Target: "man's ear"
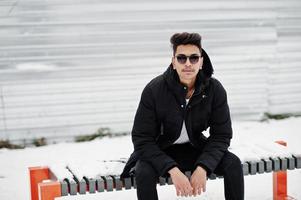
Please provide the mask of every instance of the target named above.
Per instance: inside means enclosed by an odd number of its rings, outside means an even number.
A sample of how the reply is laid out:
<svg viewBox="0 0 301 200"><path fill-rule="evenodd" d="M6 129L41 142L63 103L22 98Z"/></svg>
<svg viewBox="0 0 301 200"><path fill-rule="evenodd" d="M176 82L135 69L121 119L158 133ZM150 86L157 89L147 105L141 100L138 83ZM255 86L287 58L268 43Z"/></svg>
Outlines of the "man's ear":
<svg viewBox="0 0 301 200"><path fill-rule="evenodd" d="M173 67L173 69L175 69L174 65L175 67L175 57L173 56L171 60Z"/></svg>
<svg viewBox="0 0 301 200"><path fill-rule="evenodd" d="M200 71L202 69L203 65L203 57L200 57Z"/></svg>

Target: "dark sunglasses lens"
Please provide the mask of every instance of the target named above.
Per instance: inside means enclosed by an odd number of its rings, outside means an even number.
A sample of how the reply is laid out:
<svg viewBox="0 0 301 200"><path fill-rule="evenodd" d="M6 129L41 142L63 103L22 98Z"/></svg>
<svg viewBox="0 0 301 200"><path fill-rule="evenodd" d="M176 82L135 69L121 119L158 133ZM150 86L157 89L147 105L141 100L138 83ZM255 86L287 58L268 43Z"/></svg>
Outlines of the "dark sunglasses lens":
<svg viewBox="0 0 301 200"><path fill-rule="evenodd" d="M187 57L185 56L177 56L177 61L181 64L185 64L187 60Z"/></svg>
<svg viewBox="0 0 301 200"><path fill-rule="evenodd" d="M196 64L199 60L199 56L191 56L190 55L189 60L191 64Z"/></svg>

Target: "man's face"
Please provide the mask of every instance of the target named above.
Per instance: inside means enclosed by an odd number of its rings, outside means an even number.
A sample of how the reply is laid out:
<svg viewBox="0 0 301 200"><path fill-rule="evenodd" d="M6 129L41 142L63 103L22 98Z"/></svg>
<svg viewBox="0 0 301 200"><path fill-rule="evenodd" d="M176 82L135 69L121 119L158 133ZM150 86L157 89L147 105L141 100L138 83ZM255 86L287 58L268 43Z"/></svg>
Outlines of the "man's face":
<svg viewBox="0 0 301 200"><path fill-rule="evenodd" d="M186 83L191 81L195 79L199 71L202 67L203 63L203 57L199 57L201 56L199 48L194 45L189 44L185 45L179 45L172 60L173 67L177 72L181 81L182 82Z"/></svg>

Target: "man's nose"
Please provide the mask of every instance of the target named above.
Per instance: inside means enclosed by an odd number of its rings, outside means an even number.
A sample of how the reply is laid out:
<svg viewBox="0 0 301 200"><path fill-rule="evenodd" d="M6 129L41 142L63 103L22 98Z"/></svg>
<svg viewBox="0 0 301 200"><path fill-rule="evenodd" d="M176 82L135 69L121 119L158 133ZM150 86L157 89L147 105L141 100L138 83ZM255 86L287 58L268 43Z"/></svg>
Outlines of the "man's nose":
<svg viewBox="0 0 301 200"><path fill-rule="evenodd" d="M192 65L188 57L185 63L186 66L191 66Z"/></svg>

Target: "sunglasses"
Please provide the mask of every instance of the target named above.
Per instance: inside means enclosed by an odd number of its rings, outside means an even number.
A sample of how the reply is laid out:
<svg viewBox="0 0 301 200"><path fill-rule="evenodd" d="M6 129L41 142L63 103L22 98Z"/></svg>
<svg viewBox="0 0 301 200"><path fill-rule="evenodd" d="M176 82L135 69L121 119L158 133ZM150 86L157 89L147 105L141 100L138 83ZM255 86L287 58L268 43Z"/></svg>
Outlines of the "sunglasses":
<svg viewBox="0 0 301 200"><path fill-rule="evenodd" d="M181 64L185 64L187 62L187 58L189 58L189 62L192 64L196 64L199 60L201 56L196 54L193 54L189 56L187 56L183 54L180 54L176 56L177 61Z"/></svg>

